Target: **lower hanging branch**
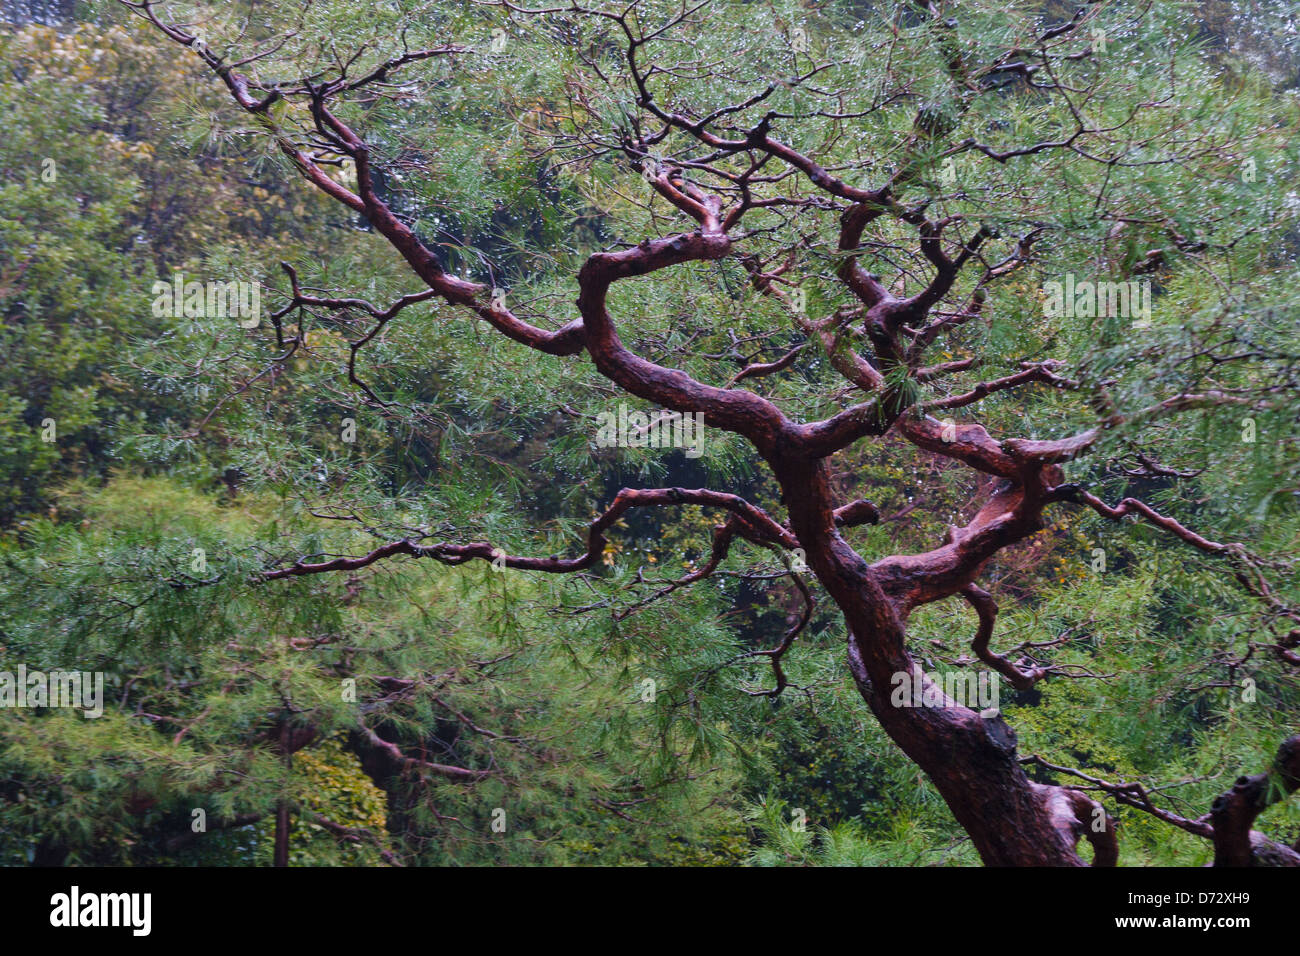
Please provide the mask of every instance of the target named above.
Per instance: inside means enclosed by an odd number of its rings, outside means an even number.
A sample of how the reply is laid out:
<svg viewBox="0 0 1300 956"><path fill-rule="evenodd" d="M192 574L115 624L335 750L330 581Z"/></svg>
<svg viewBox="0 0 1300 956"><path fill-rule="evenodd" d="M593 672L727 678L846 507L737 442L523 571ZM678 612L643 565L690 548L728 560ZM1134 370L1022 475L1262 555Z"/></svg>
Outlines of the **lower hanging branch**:
<svg viewBox="0 0 1300 956"><path fill-rule="evenodd" d="M972 641L972 649L980 660L1008 679L1017 690L1029 690L1040 680L1049 674L1050 667L1035 667L1025 670L1004 657L993 652L989 647L998 611L997 606L991 594L974 584L969 584L959 592L976 612L979 618L979 627Z"/></svg>
<svg viewBox="0 0 1300 956"><path fill-rule="evenodd" d="M1108 782L1078 769L1053 764L1036 754L1021 758L1021 763L1033 763L1052 771L1070 775L1086 782L1087 788L1052 788L1082 796L1080 789L1094 789L1104 792L1122 804L1139 810L1194 835L1211 840L1215 851L1213 865L1217 867L1248 866L1271 866L1300 867L1300 841L1292 847L1279 843L1252 829L1254 821L1264 810L1300 789L1300 734L1283 741L1268 772L1238 777L1232 788L1215 800L1209 813L1193 821L1156 806L1150 795L1160 788L1147 788L1136 782ZM1068 820L1070 814L1061 809L1062 820Z"/></svg>
<svg viewBox="0 0 1300 956"><path fill-rule="evenodd" d="M1263 773L1238 778L1231 789L1215 799L1210 813L1215 851L1214 866L1251 866L1258 865L1300 867L1300 842L1293 848L1274 842L1252 828L1255 818L1268 807L1286 798L1300 788L1300 734L1283 741L1269 770Z"/></svg>
<svg viewBox="0 0 1300 956"><path fill-rule="evenodd" d="M780 696L790 683L782 665L782 659L792 646L794 641L805 628L811 619L815 606L815 601L803 577L796 571L791 568L790 575L802 598L802 611L785 633L779 645L769 650L756 650L750 653L755 657L766 657L770 662L775 680L774 688L764 691L745 691L751 696L764 696L775 699Z"/></svg>
<svg viewBox="0 0 1300 956"><path fill-rule="evenodd" d="M361 724L358 731L363 746L385 757L395 772L413 772L419 774L429 774L456 781L468 782L481 780L492 775L493 771L486 769L474 769L442 764L408 756L399 745L384 739L370 727Z"/></svg>
<svg viewBox="0 0 1300 956"><path fill-rule="evenodd" d="M445 564L456 565L477 559L509 568L557 573L568 573L589 569L601 559L607 542L604 533L627 511L634 507L659 506L688 503L724 508L738 517L742 533L753 540L776 543L792 550L799 545L795 536L760 508L735 495L703 489L662 488L658 489L621 489L606 511L589 526L587 551L578 557L565 558L555 555L544 558L513 556L487 542L463 544L436 543L425 545L417 538L407 538L385 544L364 555L335 557L325 561L311 562L304 557L285 567L266 569L259 574L262 581L343 570L357 570L397 554L431 558Z"/></svg>
<svg viewBox="0 0 1300 956"><path fill-rule="evenodd" d="M1119 852L1114 820L1106 813L1103 806L1079 790L1051 785L1034 784L1036 791L1045 804L1052 824L1073 846L1081 839L1086 839L1093 848L1093 867L1112 867L1117 864Z"/></svg>
<svg viewBox="0 0 1300 956"><path fill-rule="evenodd" d="M360 844L364 842L372 845L378 851L381 858L390 865L400 867L404 865L398 856L386 847L384 837L370 828L343 825L313 812L308 812L302 815L306 821L320 827L342 841Z"/></svg>

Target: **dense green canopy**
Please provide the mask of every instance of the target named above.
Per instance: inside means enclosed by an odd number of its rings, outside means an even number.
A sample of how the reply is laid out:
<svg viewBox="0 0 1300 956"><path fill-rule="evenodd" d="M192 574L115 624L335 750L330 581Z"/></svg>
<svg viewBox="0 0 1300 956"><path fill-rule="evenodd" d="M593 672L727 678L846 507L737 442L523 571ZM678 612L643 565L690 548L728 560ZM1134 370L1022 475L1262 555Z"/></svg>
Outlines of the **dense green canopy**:
<svg viewBox="0 0 1300 956"><path fill-rule="evenodd" d="M591 256L694 230L692 188L748 206L726 256L695 258L610 287L606 304L627 350L729 394L749 389L799 424L833 419L865 398L848 356L884 354L843 279L847 263L899 300L933 289L943 251L970 263L933 302L924 363L880 360L874 414L905 424L838 446L827 467L841 502L870 501L878 521L844 522L843 536L868 564L937 549L1003 488L998 477L902 434L923 411L953 432L977 424L997 439L1058 440L1100 429L1063 477L1105 505L1061 494L1042 527L981 564L979 585L998 602L994 654L1045 672L1022 688L1002 679L999 706L1033 782L1080 787L1118 823L1122 865L1206 863L1216 846L1194 827L1238 775L1266 770L1300 718L1298 381L1300 374L1300 54L1289 4L1136 2L883 4L867 0L533 5L443 0L146 6L199 41L186 47L121 3L79 4L0 27L0 348L0 670L102 672L106 712L16 707L0 719L0 862L269 864L288 818L290 863L975 864L982 857L931 780L878 723L845 662L846 616L794 549L741 533L713 569L715 529L729 512L705 500L625 511L585 567L559 575L438 550L483 542L506 556L579 558L619 489L698 488L739 496L784 523L790 503L760 446L705 416L702 448L602 446L600 416L662 413L577 348L549 355L492 326L499 313L556 337L578 319L579 273ZM906 649L933 679L992 668L973 648L978 602L946 599L908 607ZM444 275L482 287L480 314L433 293L369 214L325 195L370 189L440 262ZM708 143L758 128L851 187L891 190L858 246L843 248L845 199L778 155ZM174 282L258 284L260 322L156 305ZM1257 825L1285 845L1300 838L1300 800L1271 807ZM365 140L372 182L321 121L321 106ZM396 542L410 547L326 574L299 571ZM247 76L258 109L241 108L213 61ZM311 184L285 146L306 152L330 182ZM1130 497L1150 507L1124 517L1104 510Z"/></svg>

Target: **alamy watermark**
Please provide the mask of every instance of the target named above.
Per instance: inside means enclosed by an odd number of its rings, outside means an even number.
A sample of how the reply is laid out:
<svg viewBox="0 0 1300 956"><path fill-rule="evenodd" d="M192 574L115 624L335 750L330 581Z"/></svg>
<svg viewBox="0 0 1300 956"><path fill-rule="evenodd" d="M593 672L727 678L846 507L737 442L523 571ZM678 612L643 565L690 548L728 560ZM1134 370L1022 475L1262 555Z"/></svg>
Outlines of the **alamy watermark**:
<svg viewBox="0 0 1300 956"><path fill-rule="evenodd" d="M46 673L38 670L28 671L25 665L19 664L16 674L8 671L0 671L0 707L78 708L84 711L83 716L88 719L101 717L104 709L104 672L63 671L57 670Z"/></svg>
<svg viewBox="0 0 1300 956"><path fill-rule="evenodd" d="M618 411L597 413L596 445L601 448L623 447L680 448L686 457L694 459L701 456L704 447L703 430L704 423L703 412L685 413L664 410L651 413L628 409L625 404L620 403Z"/></svg>
<svg viewBox="0 0 1300 956"><path fill-rule="evenodd" d="M149 936L151 930L151 912L152 896L149 892L113 893L82 892L76 884L66 893L57 893L51 896L50 925L57 928L114 927L130 928L135 937Z"/></svg>
<svg viewBox="0 0 1300 956"><path fill-rule="evenodd" d="M1052 281L1046 282L1042 285L1044 314L1049 317L1091 318L1100 317L1114 317L1135 318L1134 326L1149 325L1151 317L1151 288L1148 280L1133 280L1122 282L1107 281L1077 280L1072 273L1067 273L1064 282Z"/></svg>
<svg viewBox="0 0 1300 956"><path fill-rule="evenodd" d="M234 317L242 328L253 329L260 323L260 283L232 280L226 282L186 280L183 273L177 271L171 283L160 281L153 283L151 293L154 297L152 312L155 317L192 318L212 317L217 318Z"/></svg>
<svg viewBox="0 0 1300 956"><path fill-rule="evenodd" d="M921 707L932 708L959 706L979 711L981 717L990 718L999 714L1000 686L999 674L989 672L950 672L928 678L918 666L910 672L900 670L891 676L892 691L890 701L892 706L903 708Z"/></svg>

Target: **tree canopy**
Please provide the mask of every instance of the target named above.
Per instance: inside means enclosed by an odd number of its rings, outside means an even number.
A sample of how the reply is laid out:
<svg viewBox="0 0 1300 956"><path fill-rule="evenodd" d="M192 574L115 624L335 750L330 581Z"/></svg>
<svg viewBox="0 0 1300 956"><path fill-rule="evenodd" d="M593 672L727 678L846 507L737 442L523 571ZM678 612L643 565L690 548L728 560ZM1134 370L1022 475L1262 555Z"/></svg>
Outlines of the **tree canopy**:
<svg viewBox="0 0 1300 956"><path fill-rule="evenodd" d="M1300 53L1288 3L992 2L475 0L207 4L122 1L28 7L0 32L0 304L6 365L0 372L0 672L102 674L104 711L17 705L0 720L0 858L7 863L826 865L1300 864L1300 770L1299 407Z"/></svg>

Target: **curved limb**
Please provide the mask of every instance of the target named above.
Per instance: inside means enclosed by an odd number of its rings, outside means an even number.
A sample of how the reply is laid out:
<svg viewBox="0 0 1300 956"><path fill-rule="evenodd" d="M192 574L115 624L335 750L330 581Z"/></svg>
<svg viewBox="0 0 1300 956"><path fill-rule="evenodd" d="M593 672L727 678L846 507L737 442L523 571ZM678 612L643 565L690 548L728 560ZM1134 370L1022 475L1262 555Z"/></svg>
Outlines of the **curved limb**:
<svg viewBox="0 0 1300 956"><path fill-rule="evenodd" d="M976 612L979 618L979 626L971 645L978 658L1006 678L1019 690L1027 690L1051 672L1049 667L1034 667L1024 670L1006 658L991 651L989 645L998 612L997 606L991 594L972 583L961 590L961 594Z"/></svg>
<svg viewBox="0 0 1300 956"><path fill-rule="evenodd" d="M398 554L431 558L445 564L456 565L477 559L510 568L557 573L569 573L590 568L600 560L607 543L605 533L625 512L634 507L657 506L691 503L723 508L733 512L748 535L764 542L773 542L787 548L798 547L798 542L792 534L763 511L738 496L704 489L663 488L659 489L621 489L607 509L589 526L587 550L576 558L563 558L556 555L543 558L508 555L488 542L421 544L419 538L407 538L387 543L361 556L337 557L322 562L310 562L302 557L289 566L265 569L259 576L264 581L343 570L357 570Z"/></svg>

